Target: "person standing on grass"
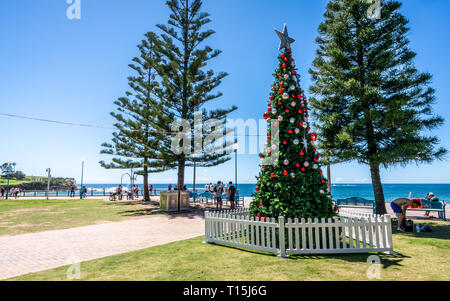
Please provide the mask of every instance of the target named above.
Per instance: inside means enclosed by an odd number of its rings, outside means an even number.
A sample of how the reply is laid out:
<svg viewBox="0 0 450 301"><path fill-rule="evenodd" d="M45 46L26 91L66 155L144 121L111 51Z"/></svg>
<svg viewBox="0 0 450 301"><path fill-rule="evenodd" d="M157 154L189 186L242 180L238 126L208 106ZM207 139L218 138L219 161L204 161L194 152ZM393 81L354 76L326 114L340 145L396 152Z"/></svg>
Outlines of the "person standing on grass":
<svg viewBox="0 0 450 301"><path fill-rule="evenodd" d="M402 226L404 220L406 216L406 211L411 205L414 209L420 206L420 201L407 199L408 198L400 198L391 202L391 207L393 211L399 215L399 218L397 227L397 231L404 232L405 232L405 230Z"/></svg>
<svg viewBox="0 0 450 301"><path fill-rule="evenodd" d="M230 203L231 209L235 209L236 208L235 203L236 188L233 184L231 180L229 183L229 186L227 192Z"/></svg>
<svg viewBox="0 0 450 301"><path fill-rule="evenodd" d="M222 198L223 188L222 183L223 182L219 181L218 182L214 190L215 190L216 194L216 210L219 210L219 206L221 211L222 209Z"/></svg>
<svg viewBox="0 0 450 301"><path fill-rule="evenodd" d="M73 184L72 183L70 193L70 197L74 197L75 195L75 185Z"/></svg>
<svg viewBox="0 0 450 301"><path fill-rule="evenodd" d="M4 197L5 191L4 187L0 187L0 193L2 200Z"/></svg>

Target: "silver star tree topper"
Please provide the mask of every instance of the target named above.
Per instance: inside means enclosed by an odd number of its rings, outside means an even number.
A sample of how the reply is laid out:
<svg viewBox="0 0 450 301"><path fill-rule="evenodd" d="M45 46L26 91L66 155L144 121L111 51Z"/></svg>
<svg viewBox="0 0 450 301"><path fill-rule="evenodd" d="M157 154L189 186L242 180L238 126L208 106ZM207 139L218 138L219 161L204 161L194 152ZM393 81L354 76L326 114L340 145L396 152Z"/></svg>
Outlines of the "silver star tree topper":
<svg viewBox="0 0 450 301"><path fill-rule="evenodd" d="M281 32L275 29L275 31L280 39L281 40L280 44L279 49L280 50L284 48L290 49L290 45L295 42L295 39L290 38L288 35L287 25L285 23L284 25L283 32Z"/></svg>

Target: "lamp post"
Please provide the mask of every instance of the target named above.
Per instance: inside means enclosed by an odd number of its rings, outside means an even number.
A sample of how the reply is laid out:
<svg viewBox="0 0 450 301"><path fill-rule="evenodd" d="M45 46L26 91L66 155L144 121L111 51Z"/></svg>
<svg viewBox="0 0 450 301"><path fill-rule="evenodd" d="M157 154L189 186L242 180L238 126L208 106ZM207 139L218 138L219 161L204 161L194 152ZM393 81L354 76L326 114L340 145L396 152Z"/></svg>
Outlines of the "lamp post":
<svg viewBox="0 0 450 301"><path fill-rule="evenodd" d="M198 156L198 155L194 153L193 156L194 167L193 172L193 191L196 192L196 160Z"/></svg>
<svg viewBox="0 0 450 301"><path fill-rule="evenodd" d="M238 191L237 176L237 152L239 149L239 144L237 143L236 142L233 146L233 147L235 154L235 181L236 191Z"/></svg>
<svg viewBox="0 0 450 301"><path fill-rule="evenodd" d="M47 190L46 193L47 201L49 198L49 191L51 176L51 169L49 168L47 168L46 171L48 174Z"/></svg>
<svg viewBox="0 0 450 301"><path fill-rule="evenodd" d="M9 195L9 190L10 176L12 172L14 172L15 167L16 163L12 162L8 162L7 169L8 180L7 184L6 195L6 199L8 199Z"/></svg>
<svg viewBox="0 0 450 301"><path fill-rule="evenodd" d="M83 197L83 184L84 168L85 158L83 158L81 159L82 167L81 180L80 195L80 199L84 198Z"/></svg>

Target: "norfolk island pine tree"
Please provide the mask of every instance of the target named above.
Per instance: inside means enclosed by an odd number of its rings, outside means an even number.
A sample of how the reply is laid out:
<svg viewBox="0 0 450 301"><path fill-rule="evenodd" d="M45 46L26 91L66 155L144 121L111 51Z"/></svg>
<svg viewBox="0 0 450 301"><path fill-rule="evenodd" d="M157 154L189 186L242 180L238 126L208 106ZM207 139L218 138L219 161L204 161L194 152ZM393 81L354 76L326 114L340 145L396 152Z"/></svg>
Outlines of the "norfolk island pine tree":
<svg viewBox="0 0 450 301"><path fill-rule="evenodd" d="M290 42L280 45L282 52L278 58L279 63L274 74L274 81L268 104L268 109L264 116L270 126L279 129L279 145L272 144L272 132L268 132L266 152L259 155L263 161L263 166L257 178L256 190L253 195L254 199L250 206L251 215L259 218L263 218L284 216L288 218L329 218L335 214L331 199L327 193L327 184L321 169L320 156L313 142L317 139L316 134L310 132L308 109L308 102L299 84L299 79L290 47L292 40L288 40L286 26L281 38ZM265 165L265 160L278 153L279 159L275 161L273 165Z"/></svg>
<svg viewBox="0 0 450 301"><path fill-rule="evenodd" d="M439 139L434 136L426 136L424 133L443 124L444 119L432 112L432 105L435 101L434 90L429 85L432 78L430 74L419 72L414 65L413 60L416 54L408 48L409 41L407 37L407 19L398 12L401 5L398 1L381 1L380 18L373 18L368 14L371 3L363 0L331 0L324 15L325 19L319 26L318 48L316 58L310 71L314 83L310 89L316 97L311 99L311 105L320 125L320 131L326 132L333 128L332 149L335 158L343 161L356 160L361 163L369 165L375 198L377 214L386 214L384 194L380 174L380 166L386 167L411 163L429 163L436 159L442 159L447 152L443 147L438 147Z"/></svg>
<svg viewBox="0 0 450 301"><path fill-rule="evenodd" d="M117 111L110 113L117 121L114 126L119 130L113 133L112 143L103 143L101 153L115 156L110 163L100 161L101 166L108 169L128 169L133 168L138 175L142 175L144 180L144 201L150 201L148 182L148 174L167 170L166 164L163 159L157 145L169 138L165 134L157 131L154 126L157 122L157 117L155 111L161 109L154 95L155 90L158 86L157 75L154 68L160 62L158 54L155 50L155 46L157 43L157 37L154 33L149 32L138 46L140 56L133 58L133 63L128 66L135 72L135 75L128 77L129 86L132 91L127 91L125 96L118 99L114 102L117 107Z"/></svg>
<svg viewBox="0 0 450 301"><path fill-rule="evenodd" d="M222 135L226 136L229 131L224 125L228 114L236 110L235 106L229 109L215 109L207 111L204 105L221 97L222 92L214 92L220 85L227 74L223 72L216 73L205 68L210 60L216 58L221 52L208 46L200 47L209 37L215 33L213 30L203 30L204 26L211 22L208 13L201 12L202 2L198 0L168 0L167 4L171 12L168 24L158 24L157 26L162 32L159 39L158 50L161 57L161 62L156 68L161 80L161 87L157 89L161 108L157 111L158 121L156 128L160 131L171 133L170 139L159 144L158 148L166 163L166 167L170 169L177 169L177 182L178 192L184 186L185 168L192 166L195 159L197 167L209 167L219 165L229 160L234 141L224 139L223 143L218 143L205 145L203 138L214 132L218 132L223 125ZM190 127L189 133L193 134L190 145L185 145L182 139L178 145L174 145L174 135L179 129L173 130L174 120L184 120ZM195 127L196 113L202 112L201 123L213 119L217 120L220 126L215 125L208 129L204 128L200 129ZM183 152L174 152L174 148L183 149Z"/></svg>

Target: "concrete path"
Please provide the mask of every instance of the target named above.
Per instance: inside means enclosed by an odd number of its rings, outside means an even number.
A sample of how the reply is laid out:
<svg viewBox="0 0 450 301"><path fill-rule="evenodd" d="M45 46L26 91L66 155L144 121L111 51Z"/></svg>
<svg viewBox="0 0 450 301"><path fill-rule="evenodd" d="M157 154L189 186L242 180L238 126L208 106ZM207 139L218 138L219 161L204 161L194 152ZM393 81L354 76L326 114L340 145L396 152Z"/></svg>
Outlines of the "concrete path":
<svg viewBox="0 0 450 301"><path fill-rule="evenodd" d="M156 216L139 219L60 230L41 232L5 237L0 237L0 279L5 279L20 275L49 269L77 262L85 261L144 248L199 236L204 234L204 220L201 214L183 214L185 215L161 216Z"/></svg>

